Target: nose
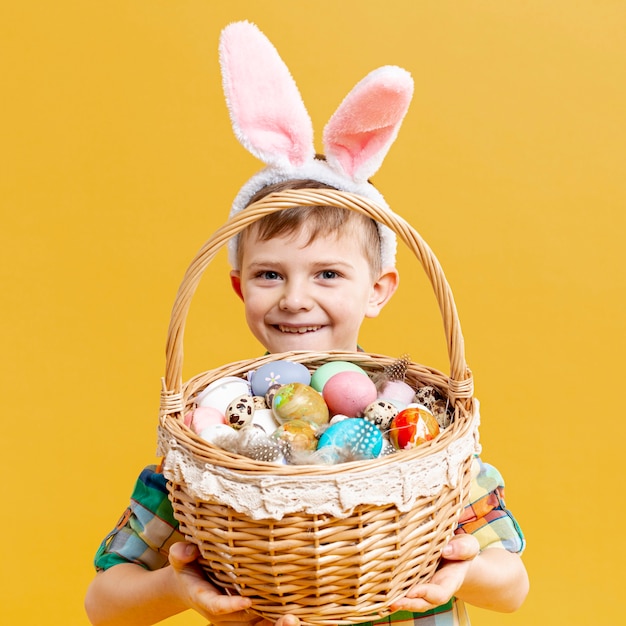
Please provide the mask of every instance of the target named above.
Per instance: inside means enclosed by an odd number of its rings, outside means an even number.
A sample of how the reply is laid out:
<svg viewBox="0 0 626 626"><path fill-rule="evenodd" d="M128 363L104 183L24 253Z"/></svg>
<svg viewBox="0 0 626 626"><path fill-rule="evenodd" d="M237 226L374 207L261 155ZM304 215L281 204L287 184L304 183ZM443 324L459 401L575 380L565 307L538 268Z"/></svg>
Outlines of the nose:
<svg viewBox="0 0 626 626"><path fill-rule="evenodd" d="M289 312L294 312L310 310L312 306L313 301L305 284L301 281L286 281L280 299L279 306L281 310Z"/></svg>

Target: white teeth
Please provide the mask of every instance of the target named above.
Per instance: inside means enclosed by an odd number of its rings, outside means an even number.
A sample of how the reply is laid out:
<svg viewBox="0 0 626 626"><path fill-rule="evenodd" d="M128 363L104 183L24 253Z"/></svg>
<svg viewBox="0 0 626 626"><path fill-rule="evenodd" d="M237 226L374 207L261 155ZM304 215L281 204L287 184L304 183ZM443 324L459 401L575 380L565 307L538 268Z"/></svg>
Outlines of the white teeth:
<svg viewBox="0 0 626 626"><path fill-rule="evenodd" d="M278 325L278 329L282 332L287 333L301 334L318 330L322 327L320 326L311 326L295 327Z"/></svg>

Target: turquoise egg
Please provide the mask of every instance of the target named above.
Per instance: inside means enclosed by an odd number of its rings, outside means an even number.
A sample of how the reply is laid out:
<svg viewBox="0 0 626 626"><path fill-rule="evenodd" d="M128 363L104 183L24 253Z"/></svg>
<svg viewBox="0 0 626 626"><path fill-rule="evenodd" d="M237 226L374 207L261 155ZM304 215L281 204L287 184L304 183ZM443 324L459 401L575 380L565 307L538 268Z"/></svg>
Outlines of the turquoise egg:
<svg viewBox="0 0 626 626"><path fill-rule="evenodd" d="M335 447L337 451L337 458L347 460L365 460L377 458L381 453L383 446L383 436L380 430L372 423L362 418L348 418L340 421L328 427L320 437L317 450L327 447Z"/></svg>
<svg viewBox="0 0 626 626"><path fill-rule="evenodd" d="M338 373L348 371L354 371L359 372L367 376L367 374L363 368L353 363L346 361L329 361L318 368L314 371L311 377L310 384L313 388L320 392L322 392L324 386L331 377Z"/></svg>

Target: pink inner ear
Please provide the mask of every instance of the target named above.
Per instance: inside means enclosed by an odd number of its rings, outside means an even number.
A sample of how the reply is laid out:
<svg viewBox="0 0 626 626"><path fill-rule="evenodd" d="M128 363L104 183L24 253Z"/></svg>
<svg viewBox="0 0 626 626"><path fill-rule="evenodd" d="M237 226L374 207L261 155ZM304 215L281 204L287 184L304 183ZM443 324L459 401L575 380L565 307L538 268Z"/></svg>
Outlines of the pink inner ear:
<svg viewBox="0 0 626 626"><path fill-rule="evenodd" d="M327 128L325 137L328 143L332 144L335 157L340 161L345 172L354 178L366 163L378 157L395 138L398 119L401 120L406 110L406 103L403 98L399 103L397 92L387 90L383 93L369 94L369 98L359 98L358 111L348 107L339 111Z"/></svg>
<svg viewBox="0 0 626 626"><path fill-rule="evenodd" d="M364 180L376 172L395 138L410 102L413 90L413 83L409 73L400 68L384 67L374 71L359 83L346 97L328 123L324 131L324 143L327 157L353 179Z"/></svg>

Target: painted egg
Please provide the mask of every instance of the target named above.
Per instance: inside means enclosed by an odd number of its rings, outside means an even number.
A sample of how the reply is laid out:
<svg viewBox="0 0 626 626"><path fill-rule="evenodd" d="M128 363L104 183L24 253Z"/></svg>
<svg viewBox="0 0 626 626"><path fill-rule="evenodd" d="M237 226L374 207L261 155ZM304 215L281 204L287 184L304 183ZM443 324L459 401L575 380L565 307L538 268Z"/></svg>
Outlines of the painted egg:
<svg viewBox="0 0 626 626"><path fill-rule="evenodd" d="M381 431L385 432L388 430L393 419L399 412L399 408L392 403L381 399L377 399L366 407L363 413L364 418L377 426Z"/></svg>
<svg viewBox="0 0 626 626"><path fill-rule="evenodd" d="M411 449L425 442L433 439L440 431L436 418L424 407L420 405L414 405L405 409L396 415L392 421L389 433L389 437L395 448L401 450Z"/></svg>
<svg viewBox="0 0 626 626"><path fill-rule="evenodd" d="M228 406L225 413L226 422L232 427L238 430L252 423L255 407L253 397L249 395L242 395L232 401Z"/></svg>
<svg viewBox="0 0 626 626"><path fill-rule="evenodd" d="M278 424L271 410L267 408L262 409L256 409L253 416L252 421L253 426L260 427L267 435L271 435L275 431L278 426Z"/></svg>
<svg viewBox="0 0 626 626"><path fill-rule="evenodd" d="M217 409L223 414L225 414L227 407L234 399L244 395L250 395L250 390L248 382L241 378L233 376L228 376L216 380L211 383L202 391L196 396L196 401L199 406L210 406Z"/></svg>
<svg viewBox="0 0 626 626"><path fill-rule="evenodd" d="M353 363L346 361L330 361L320 366L313 372L310 383L313 388L320 392L322 392L327 381L333 376L341 372L348 371L358 372L366 376L368 375L361 367Z"/></svg>
<svg viewBox="0 0 626 626"><path fill-rule="evenodd" d="M357 460L364 460L376 458L380 455L383 445L383 436L379 429L373 424L362 418L344 419L328 427L319 438L318 450L328 447L334 447L337 458L337 462Z"/></svg>
<svg viewBox="0 0 626 626"><path fill-rule="evenodd" d="M332 414L339 413L352 417L360 416L365 408L377 398L377 390L373 381L367 376L355 371L345 371L336 374L328 379L323 389L322 395Z"/></svg>
<svg viewBox="0 0 626 626"><path fill-rule="evenodd" d="M291 420L298 419L307 419L319 425L327 424L329 420L329 413L328 408L321 395L310 386L299 383L291 383L280 387L276 392L273 399L272 408L274 414L280 423L284 423Z"/></svg>
<svg viewBox="0 0 626 626"><path fill-rule="evenodd" d="M265 396L269 388L274 385L283 385L296 382L308 385L311 380L311 374L305 365L287 360L279 360L273 362L264 364L255 370L249 373L249 377L253 394L261 396Z"/></svg>
<svg viewBox="0 0 626 626"><path fill-rule="evenodd" d="M399 403L405 406L414 401L415 391L408 383L399 380L395 381L392 380L385 383L379 392L378 397L382 399L391 401L395 403Z"/></svg>
<svg viewBox="0 0 626 626"><path fill-rule="evenodd" d="M212 407L196 407L194 410L189 412L185 417L185 424L191 428L196 434L200 434L205 428L218 424L225 424L226 422L225 416L219 411Z"/></svg>
<svg viewBox="0 0 626 626"><path fill-rule="evenodd" d="M306 419L293 419L281 425L273 432L270 438L287 446L286 456L289 456L289 451L312 451L316 450L318 441L317 436L319 429L318 425Z"/></svg>

